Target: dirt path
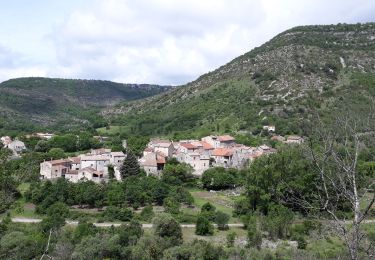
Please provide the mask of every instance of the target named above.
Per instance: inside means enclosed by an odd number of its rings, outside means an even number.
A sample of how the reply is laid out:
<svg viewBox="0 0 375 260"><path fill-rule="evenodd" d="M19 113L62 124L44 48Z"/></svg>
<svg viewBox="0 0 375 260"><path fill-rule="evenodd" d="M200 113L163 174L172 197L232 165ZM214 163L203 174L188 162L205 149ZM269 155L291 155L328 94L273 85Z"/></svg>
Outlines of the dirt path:
<svg viewBox="0 0 375 260"><path fill-rule="evenodd" d="M12 222L19 223L38 223L42 221L42 219L29 218L25 218L15 217L16 218L12 218ZM112 226L117 227L124 223L108 222L104 222L102 223L93 223L95 226L100 227L110 227ZM195 228L196 224L181 224L179 225L183 228ZM240 223L231 223L233 224L228 224L229 227L243 227L244 225ZM76 221L66 220L66 224L69 225L78 225L78 221ZM142 224L143 229L144 228L152 228L153 225L149 223ZM363 223L375 223L375 219L371 219L369 220L364 220ZM346 221L346 224L350 224L353 222L349 221ZM213 225L216 226L216 224Z"/></svg>

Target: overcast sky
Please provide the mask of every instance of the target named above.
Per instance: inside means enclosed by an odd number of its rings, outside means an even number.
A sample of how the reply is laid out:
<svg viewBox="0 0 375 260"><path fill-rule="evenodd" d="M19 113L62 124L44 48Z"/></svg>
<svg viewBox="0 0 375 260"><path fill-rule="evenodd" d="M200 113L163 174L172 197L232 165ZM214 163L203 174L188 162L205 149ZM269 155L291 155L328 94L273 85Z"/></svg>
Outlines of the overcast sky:
<svg viewBox="0 0 375 260"><path fill-rule="evenodd" d="M202 74L211 71L238 56L267 41L280 32L297 25L375 22L375 0L212 0L63 0L59 1L43 0L12 0L2 1L0 11L0 82L11 78L29 76L39 76L73 78L102 79L130 83L183 84L195 79Z"/></svg>

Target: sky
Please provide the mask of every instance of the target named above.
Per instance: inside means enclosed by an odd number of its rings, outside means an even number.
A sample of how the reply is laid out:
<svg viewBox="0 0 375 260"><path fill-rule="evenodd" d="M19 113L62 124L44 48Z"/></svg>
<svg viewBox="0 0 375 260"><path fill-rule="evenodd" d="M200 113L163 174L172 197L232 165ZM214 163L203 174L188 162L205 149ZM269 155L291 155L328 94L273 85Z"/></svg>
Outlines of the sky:
<svg viewBox="0 0 375 260"><path fill-rule="evenodd" d="M2 0L0 11L0 82L12 78L33 76L111 80L126 83L145 83L167 85L178 85L187 83L264 43L279 33L292 27L300 25L375 22L375 0L188 0L32 0Z"/></svg>

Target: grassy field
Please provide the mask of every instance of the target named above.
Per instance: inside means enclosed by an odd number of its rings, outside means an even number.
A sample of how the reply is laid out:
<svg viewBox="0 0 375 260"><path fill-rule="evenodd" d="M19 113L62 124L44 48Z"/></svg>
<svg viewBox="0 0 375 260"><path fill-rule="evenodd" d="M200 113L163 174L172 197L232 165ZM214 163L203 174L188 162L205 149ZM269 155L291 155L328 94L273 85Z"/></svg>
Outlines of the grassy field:
<svg viewBox="0 0 375 260"><path fill-rule="evenodd" d="M108 130L107 127L104 127L96 129L99 134L104 135L115 135L120 133L123 132L123 126L109 126Z"/></svg>
<svg viewBox="0 0 375 260"><path fill-rule="evenodd" d="M185 213L193 215L199 214L200 209L204 203L209 202L216 207L216 209L221 211L231 216L229 223L240 223L239 219L232 216L233 215L234 199L226 195L222 192L209 192L204 190L194 189L189 189L190 192L194 198L194 204L196 208L186 208L182 209Z"/></svg>

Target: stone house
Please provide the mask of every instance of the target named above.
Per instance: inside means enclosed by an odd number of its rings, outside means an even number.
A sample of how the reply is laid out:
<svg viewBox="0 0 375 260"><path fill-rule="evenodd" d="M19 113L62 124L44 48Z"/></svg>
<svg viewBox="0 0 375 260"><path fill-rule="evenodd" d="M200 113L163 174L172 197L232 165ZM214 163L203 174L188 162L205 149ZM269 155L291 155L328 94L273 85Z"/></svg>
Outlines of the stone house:
<svg viewBox="0 0 375 260"><path fill-rule="evenodd" d="M19 140L15 140L13 141L6 146L8 149L12 150L14 154L19 154L26 150L26 146L25 146L24 142L23 142Z"/></svg>
<svg viewBox="0 0 375 260"><path fill-rule="evenodd" d="M213 166L216 167L222 167L227 168L232 167L232 161L233 153L233 149L227 148L217 148L215 149L214 149L212 154L213 162Z"/></svg>
<svg viewBox="0 0 375 260"><path fill-rule="evenodd" d="M159 176L162 170L163 170L166 163L166 158L163 153L159 152L151 152L143 156L139 161L140 165L145 171L147 175L154 175Z"/></svg>
<svg viewBox="0 0 375 260"><path fill-rule="evenodd" d="M110 160L110 164L115 165L121 165L125 159L126 156L125 155L123 152L111 152L109 155Z"/></svg>
<svg viewBox="0 0 375 260"><path fill-rule="evenodd" d="M71 161L68 159L60 159L58 160L54 160L42 162L40 165L40 171L41 179L52 179L61 178L61 177L65 178L65 174L69 172L71 169Z"/></svg>
<svg viewBox="0 0 375 260"><path fill-rule="evenodd" d="M287 144L301 144L305 141L304 140L302 137L295 135L292 135L288 136L286 141L284 142Z"/></svg>
<svg viewBox="0 0 375 260"><path fill-rule="evenodd" d="M104 156L92 155L82 155L80 156L81 160L81 169L86 168L91 168L97 171L103 172L106 177L108 173L108 166L110 163L110 157L108 156L102 155Z"/></svg>
<svg viewBox="0 0 375 260"><path fill-rule="evenodd" d="M0 139L4 147L7 147L12 141L11 137L7 136L2 136Z"/></svg>
<svg viewBox="0 0 375 260"><path fill-rule="evenodd" d="M211 136L203 137L201 140L209 144L215 148L224 148L229 147L235 144L235 138L229 135L216 136L212 135Z"/></svg>

